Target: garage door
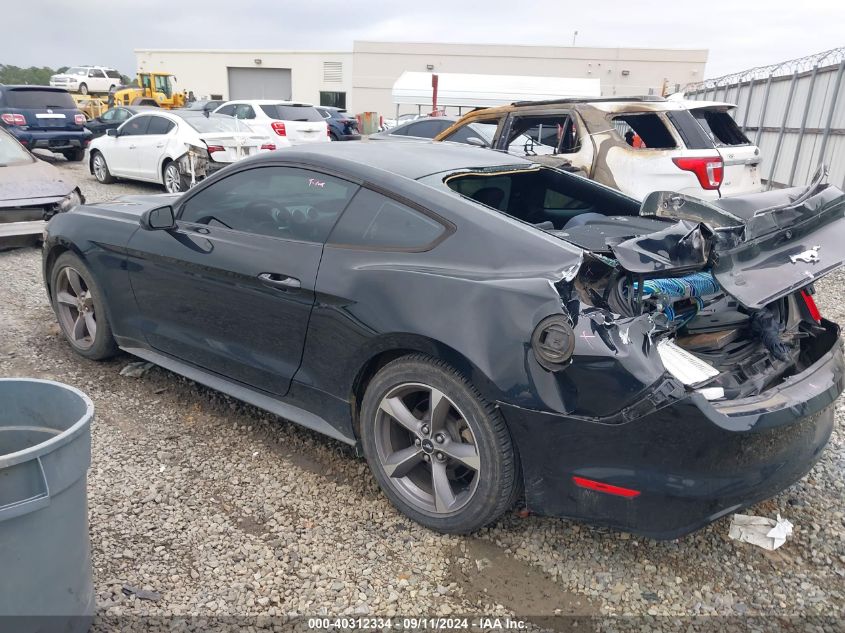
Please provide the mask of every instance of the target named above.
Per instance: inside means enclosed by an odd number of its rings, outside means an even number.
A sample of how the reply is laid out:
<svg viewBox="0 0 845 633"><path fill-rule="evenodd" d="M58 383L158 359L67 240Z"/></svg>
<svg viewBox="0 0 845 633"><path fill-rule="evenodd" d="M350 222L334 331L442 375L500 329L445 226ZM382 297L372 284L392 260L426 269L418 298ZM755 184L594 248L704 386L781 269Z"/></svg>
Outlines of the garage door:
<svg viewBox="0 0 845 633"><path fill-rule="evenodd" d="M275 99L288 100L292 99L291 82L291 69L263 68L246 68L228 67L229 99Z"/></svg>

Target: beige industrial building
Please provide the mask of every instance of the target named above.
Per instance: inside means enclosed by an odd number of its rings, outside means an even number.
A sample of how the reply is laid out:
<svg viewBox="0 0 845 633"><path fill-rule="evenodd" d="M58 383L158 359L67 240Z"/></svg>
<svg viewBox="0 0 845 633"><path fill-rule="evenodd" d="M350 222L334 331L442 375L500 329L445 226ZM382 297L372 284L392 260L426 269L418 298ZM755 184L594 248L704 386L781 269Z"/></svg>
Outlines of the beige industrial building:
<svg viewBox="0 0 845 633"><path fill-rule="evenodd" d="M177 77L177 88L192 91L198 97L235 98L278 98L345 107L354 112L373 111L392 115L396 109L392 97L392 86L404 71L581 78L599 78L602 96L624 96L642 94L656 94L703 79L708 51L700 50L422 43L355 41L351 51L213 50L135 49L139 70L169 71Z"/></svg>

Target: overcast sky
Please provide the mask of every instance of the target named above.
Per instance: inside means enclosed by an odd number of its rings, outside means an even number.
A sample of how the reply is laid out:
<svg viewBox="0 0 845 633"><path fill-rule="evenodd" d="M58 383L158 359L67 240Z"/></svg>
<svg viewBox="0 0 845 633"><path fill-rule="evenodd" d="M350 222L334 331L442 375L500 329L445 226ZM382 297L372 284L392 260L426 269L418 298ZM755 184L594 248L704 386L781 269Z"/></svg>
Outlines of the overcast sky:
<svg viewBox="0 0 845 633"><path fill-rule="evenodd" d="M135 70L134 48L237 48L351 50L352 40L369 40L571 45L574 30L578 31L576 45L610 47L709 48L706 78L780 61L845 45L845 3L841 0L696 0L588 0L581 2L554 0L417 1L287 0L143 0L139 3L86 0L29 0L4 3L0 42L0 63L22 66L110 65L131 76Z"/></svg>

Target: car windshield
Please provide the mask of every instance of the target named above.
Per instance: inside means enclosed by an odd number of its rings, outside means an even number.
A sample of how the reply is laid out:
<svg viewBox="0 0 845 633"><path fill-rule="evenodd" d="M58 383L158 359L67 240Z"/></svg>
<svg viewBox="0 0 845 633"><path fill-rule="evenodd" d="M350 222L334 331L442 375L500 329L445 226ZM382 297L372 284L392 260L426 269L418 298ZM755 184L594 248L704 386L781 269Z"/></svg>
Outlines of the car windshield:
<svg viewBox="0 0 845 633"><path fill-rule="evenodd" d="M289 121L308 122L323 121L323 118L314 106L306 105L262 104L260 107L270 118L280 120Z"/></svg>
<svg viewBox="0 0 845 633"><path fill-rule="evenodd" d="M236 119L225 115L211 114L208 116L200 115L182 116L183 119L195 130L201 133L220 132L247 132L250 130L245 125Z"/></svg>
<svg viewBox="0 0 845 633"><path fill-rule="evenodd" d="M87 76L87 69L80 67L72 67L66 70L64 74L69 75L76 75Z"/></svg>
<svg viewBox="0 0 845 633"><path fill-rule="evenodd" d="M30 154L15 140L7 133L0 131L0 167L17 164L30 163L34 160Z"/></svg>
<svg viewBox="0 0 845 633"><path fill-rule="evenodd" d="M52 90L40 88L15 88L6 92L6 100L9 107L25 109L26 108L37 108L76 109L76 105L69 93L63 90Z"/></svg>

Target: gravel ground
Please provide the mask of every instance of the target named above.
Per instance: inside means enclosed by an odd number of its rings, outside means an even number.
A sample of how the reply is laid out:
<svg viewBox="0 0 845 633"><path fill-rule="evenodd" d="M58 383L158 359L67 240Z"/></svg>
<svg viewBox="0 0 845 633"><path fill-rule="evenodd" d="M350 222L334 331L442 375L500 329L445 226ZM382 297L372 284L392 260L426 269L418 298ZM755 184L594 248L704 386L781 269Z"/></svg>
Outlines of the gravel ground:
<svg viewBox="0 0 845 633"><path fill-rule="evenodd" d="M773 517L778 513L795 523L794 537L774 553L728 540L728 518L677 541L658 542L623 533L550 518L508 516L472 537L438 536L401 517L381 495L363 460L355 458L347 447L232 400L156 367L137 379L118 375L131 356L99 364L81 359L63 342L43 291L38 250L20 249L0 253L0 315L6 334L0 341L0 375L57 379L88 392L96 406L89 488L90 521L99 618L95 630L113 630L116 616L244 616L319 615L424 616L440 614L638 616L629 626L647 616L845 616L845 483L845 442L842 400L837 406L837 427L822 460L804 480L748 512ZM88 201L106 200L122 193L159 191L156 187L132 184L99 185L82 164L56 163L77 179ZM845 273L838 272L819 285L819 304L825 315L845 324ZM159 592L159 600L142 600L122 593L124 584ZM663 622L669 630L689 621L658 617L648 627Z"/></svg>

